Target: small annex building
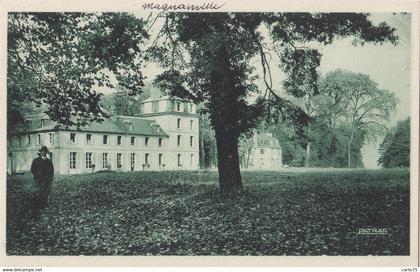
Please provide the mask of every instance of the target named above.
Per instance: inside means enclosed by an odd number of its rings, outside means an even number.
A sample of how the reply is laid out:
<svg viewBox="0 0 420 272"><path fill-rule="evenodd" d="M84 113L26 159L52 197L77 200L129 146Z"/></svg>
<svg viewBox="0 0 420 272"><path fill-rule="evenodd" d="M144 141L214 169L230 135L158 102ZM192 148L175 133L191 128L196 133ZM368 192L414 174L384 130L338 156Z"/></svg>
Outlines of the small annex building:
<svg viewBox="0 0 420 272"><path fill-rule="evenodd" d="M269 133L263 133L255 132L252 138L252 143L251 148L249 152L248 165L248 169L259 170L257 169L266 170L275 170L283 167L282 160L282 150L278 140Z"/></svg>

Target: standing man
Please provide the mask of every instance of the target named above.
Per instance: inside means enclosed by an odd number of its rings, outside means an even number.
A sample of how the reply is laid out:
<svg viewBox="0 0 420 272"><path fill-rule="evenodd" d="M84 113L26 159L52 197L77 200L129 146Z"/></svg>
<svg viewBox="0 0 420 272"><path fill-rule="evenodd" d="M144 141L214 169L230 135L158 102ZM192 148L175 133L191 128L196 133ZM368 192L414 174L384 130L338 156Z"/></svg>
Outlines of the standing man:
<svg viewBox="0 0 420 272"><path fill-rule="evenodd" d="M39 157L34 159L32 163L31 169L34 179L37 190L36 197L36 201L37 201L36 205L41 208L45 208L48 203L48 199L54 174L54 170L52 162L47 156L49 152L46 146L42 146L39 152Z"/></svg>

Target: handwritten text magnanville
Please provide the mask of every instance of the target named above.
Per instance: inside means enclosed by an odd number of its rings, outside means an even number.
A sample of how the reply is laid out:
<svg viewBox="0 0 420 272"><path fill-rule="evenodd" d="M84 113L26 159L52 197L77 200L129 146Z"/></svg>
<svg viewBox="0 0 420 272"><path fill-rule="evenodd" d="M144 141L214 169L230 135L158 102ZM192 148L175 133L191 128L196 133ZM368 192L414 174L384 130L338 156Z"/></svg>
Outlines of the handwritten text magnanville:
<svg viewBox="0 0 420 272"><path fill-rule="evenodd" d="M156 4L152 2L150 3L146 3L142 5L143 9L151 9L165 11L195 11L216 10L221 8L227 3L220 4L216 4L212 2L211 3L193 4Z"/></svg>

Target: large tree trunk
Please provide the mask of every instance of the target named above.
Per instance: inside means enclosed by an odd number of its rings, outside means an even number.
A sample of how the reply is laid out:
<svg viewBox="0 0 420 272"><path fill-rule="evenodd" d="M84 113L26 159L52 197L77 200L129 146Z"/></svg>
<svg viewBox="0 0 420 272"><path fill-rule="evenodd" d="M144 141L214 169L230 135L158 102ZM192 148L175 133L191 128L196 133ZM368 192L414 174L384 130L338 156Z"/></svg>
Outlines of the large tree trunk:
<svg viewBox="0 0 420 272"><path fill-rule="evenodd" d="M305 167L309 167L310 159L310 150L311 142L308 142L306 146L306 152L305 163Z"/></svg>
<svg viewBox="0 0 420 272"><path fill-rule="evenodd" d="M347 149L348 153L347 156L348 154L348 168L351 168L351 144L349 141Z"/></svg>
<svg viewBox="0 0 420 272"><path fill-rule="evenodd" d="M211 152L212 150L212 167L216 167L217 165L217 142L215 141L213 141L212 147Z"/></svg>
<svg viewBox="0 0 420 272"><path fill-rule="evenodd" d="M219 186L220 192L222 196L234 196L240 194L243 190L242 180L241 178L239 162L238 143L238 138L231 135L222 135L216 132L217 149L218 157Z"/></svg>
<svg viewBox="0 0 420 272"><path fill-rule="evenodd" d="M353 133L352 133L348 143L348 148L347 146L348 150L347 150L348 152L348 168L351 168L351 146L353 139Z"/></svg>

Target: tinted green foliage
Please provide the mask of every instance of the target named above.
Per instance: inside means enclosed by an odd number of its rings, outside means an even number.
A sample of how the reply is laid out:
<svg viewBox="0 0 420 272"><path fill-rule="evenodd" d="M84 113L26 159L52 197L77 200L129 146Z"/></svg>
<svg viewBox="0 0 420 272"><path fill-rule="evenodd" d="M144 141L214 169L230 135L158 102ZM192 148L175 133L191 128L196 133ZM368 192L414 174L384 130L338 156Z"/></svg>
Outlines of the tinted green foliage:
<svg viewBox="0 0 420 272"><path fill-rule="evenodd" d="M370 79L369 75L340 70L336 70L326 74L324 78L320 81L320 94L315 97L315 106L317 110L317 118L325 123L331 131L339 131L347 147L347 163L348 167L356 166L352 162L352 149L360 150L366 140L374 141L380 135L384 134L389 124L391 114L395 109L398 100L393 93L387 90L379 89L377 83Z"/></svg>
<svg viewBox="0 0 420 272"><path fill-rule="evenodd" d="M7 254L14 255L245 255L409 255L409 172L404 170L357 171L352 170L314 171L310 172L243 172L243 179L247 189L242 196L234 199L223 199L217 192L217 172L162 172L102 173L58 177L54 183L49 207L38 214L31 214L31 178L27 175L8 177L7 194ZM387 235L358 235L359 228L386 228Z"/></svg>
<svg viewBox="0 0 420 272"><path fill-rule="evenodd" d="M217 152L216 141L213 128L212 129L208 115L201 113L199 120L200 154L200 168L209 168L217 166Z"/></svg>
<svg viewBox="0 0 420 272"><path fill-rule="evenodd" d="M300 106L308 117L307 123L296 122L294 118L283 114L280 123L266 118L267 128L273 131L285 148L284 157L284 163L299 166L348 167L363 167L361 150L366 141L375 141L377 137L386 131L391 114L394 110L398 101L394 94L386 90L379 89L376 83L370 79L368 75L341 70L336 70L328 73L320 79L317 94L306 94L304 98L297 99L293 102Z"/></svg>
<svg viewBox="0 0 420 272"><path fill-rule="evenodd" d="M410 167L410 120L409 118L405 120L398 122L398 124L387 133L384 140L380 146L379 152L380 156L378 162L381 165L385 168L402 167Z"/></svg>
<svg viewBox="0 0 420 272"><path fill-rule="evenodd" d="M141 94L131 95L129 90L120 86L117 86L116 91L112 94L106 94L101 97L100 103L102 108L109 112L112 112L118 115L137 116L141 113L141 102L150 97L152 92L152 88L151 84L145 83L146 84L142 87Z"/></svg>
<svg viewBox="0 0 420 272"><path fill-rule="evenodd" d="M396 42L395 30L385 23L376 26L368 19L368 14L339 13L170 13L165 15L165 20L156 40L156 44L150 51L150 56L165 68L164 72L156 78L154 82L174 95L193 99L202 102L214 129L218 148L218 166L221 193L234 194L243 190L239 168L238 139L242 133L247 133L258 125L264 112L274 109L298 123L307 123L309 119L299 107L295 107L283 97L278 95L279 88L273 86L268 55L277 54L281 61L277 64L287 76L282 85L285 91L295 97L302 97L310 93L317 94L317 83L318 75L316 70L319 66L321 55L316 48L308 46L312 43L330 44L337 37L354 37L354 44L367 42L382 43L386 41ZM259 59L263 73L257 76L253 59ZM248 96L266 92L250 104ZM264 80L265 88L259 88L255 81L259 78ZM267 102L267 94L272 94L272 100Z"/></svg>
<svg viewBox="0 0 420 272"><path fill-rule="evenodd" d="M348 167L348 129L344 123L334 129L323 124L317 123L312 128L312 133L317 133L312 137L313 141L311 147L311 166L330 167ZM357 168L363 166L361 150L366 141L362 132L356 132L353 136L350 152L351 160L351 167Z"/></svg>
<svg viewBox="0 0 420 272"><path fill-rule="evenodd" d="M282 150L282 160L283 164L291 166L298 167L304 166L305 155L304 144L304 140L303 136L299 133L299 129L293 121L289 119L275 120L276 121L266 119L266 121L260 124L259 129L263 131L267 131L272 133L274 137L278 139Z"/></svg>
<svg viewBox="0 0 420 272"><path fill-rule="evenodd" d="M7 73L8 113L8 120L13 120L17 116L21 116L25 113L20 104L27 101L33 101L39 106L44 106L46 112L51 119L63 125L84 124L94 120L101 120L104 115L99 104L101 95L93 90L95 86L100 87L104 86L113 87L109 78L110 72L114 73L119 84L130 91L133 95L139 93L143 84L143 77L140 71L141 57L140 46L149 35L143 29L144 21L126 13L45 13L8 13L8 69Z"/></svg>
<svg viewBox="0 0 420 272"><path fill-rule="evenodd" d="M306 152L306 145L310 140L310 153L309 167L329 167L342 168L348 166L347 134L345 129L342 125L334 129L330 127L325 123L317 119L313 119L310 124L310 128L308 125L301 134L295 123L290 120L284 120L280 123L269 124L265 123L261 128L272 133L278 139L282 149L282 155L283 163L290 166L301 167L305 166ZM364 137L360 134L355 134L351 148L351 159L352 167L358 168L363 166L361 150L364 143Z"/></svg>

